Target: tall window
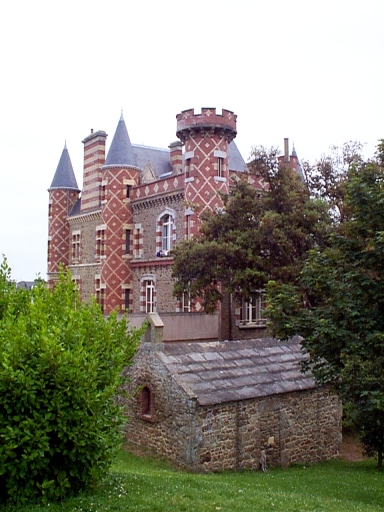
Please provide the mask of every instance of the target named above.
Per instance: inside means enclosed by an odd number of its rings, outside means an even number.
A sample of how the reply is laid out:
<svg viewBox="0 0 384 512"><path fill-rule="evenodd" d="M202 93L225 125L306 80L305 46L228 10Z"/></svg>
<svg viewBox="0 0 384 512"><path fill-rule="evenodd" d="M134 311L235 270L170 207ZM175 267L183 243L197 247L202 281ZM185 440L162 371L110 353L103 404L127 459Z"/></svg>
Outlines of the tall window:
<svg viewBox="0 0 384 512"><path fill-rule="evenodd" d="M224 159L222 157L218 157L218 165L217 176L219 177L223 177L224 165Z"/></svg>
<svg viewBox="0 0 384 512"><path fill-rule="evenodd" d="M105 237L105 233L104 229L102 229L96 228L96 245L95 249L96 254L95 254L97 262L98 261L100 261L101 257L103 257L105 253L105 247L104 243Z"/></svg>
<svg viewBox="0 0 384 512"><path fill-rule="evenodd" d="M129 289L125 289L125 311L128 312L129 312L130 304L130 291Z"/></svg>
<svg viewBox="0 0 384 512"><path fill-rule="evenodd" d="M130 229L126 229L125 232L126 239L125 244L125 252L126 254L130 254L130 243L131 231Z"/></svg>
<svg viewBox="0 0 384 512"><path fill-rule="evenodd" d="M191 310L191 299L190 294L188 291L184 291L181 301L182 302L181 307L182 305L182 311L185 312L190 312Z"/></svg>
<svg viewBox="0 0 384 512"><path fill-rule="evenodd" d="M248 301L244 301L242 305L241 311L241 315L240 320L243 325L265 326L267 320L263 318L262 312L265 307L265 303L263 294L258 292L252 295Z"/></svg>
<svg viewBox="0 0 384 512"><path fill-rule="evenodd" d="M149 386L144 386L141 390L139 396L139 414L141 419L145 421L152 422L154 421L154 413L155 411L153 394Z"/></svg>
<svg viewBox="0 0 384 512"><path fill-rule="evenodd" d="M171 215L167 214L163 216L162 221L162 250L165 251L169 251L172 249L173 231L173 219Z"/></svg>
<svg viewBox="0 0 384 512"><path fill-rule="evenodd" d="M147 313L151 313L155 311L155 286L153 281L152 280L148 280L144 282L145 290L145 312Z"/></svg>
<svg viewBox="0 0 384 512"><path fill-rule="evenodd" d="M77 262L80 256L80 232L73 232L72 235L72 261L76 261Z"/></svg>

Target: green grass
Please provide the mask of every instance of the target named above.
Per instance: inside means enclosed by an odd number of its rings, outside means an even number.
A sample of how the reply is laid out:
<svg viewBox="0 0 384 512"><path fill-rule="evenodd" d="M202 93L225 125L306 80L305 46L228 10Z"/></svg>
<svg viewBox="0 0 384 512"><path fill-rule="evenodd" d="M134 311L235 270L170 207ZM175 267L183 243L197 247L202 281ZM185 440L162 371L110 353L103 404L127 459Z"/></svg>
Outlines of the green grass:
<svg viewBox="0 0 384 512"><path fill-rule="evenodd" d="M103 511L128 512L194 512L281 511L352 512L356 511L369 512L384 510L384 473L375 469L375 461L370 460L357 463L350 463L338 460L311 466L300 466L287 469L271 469L265 474L261 472L224 473L203 475L177 471L159 459L140 458L122 450L113 468L111 474L105 483L92 493L74 498L60 504L50 504L46 506L28 506L9 508L6 512L99 512Z"/></svg>

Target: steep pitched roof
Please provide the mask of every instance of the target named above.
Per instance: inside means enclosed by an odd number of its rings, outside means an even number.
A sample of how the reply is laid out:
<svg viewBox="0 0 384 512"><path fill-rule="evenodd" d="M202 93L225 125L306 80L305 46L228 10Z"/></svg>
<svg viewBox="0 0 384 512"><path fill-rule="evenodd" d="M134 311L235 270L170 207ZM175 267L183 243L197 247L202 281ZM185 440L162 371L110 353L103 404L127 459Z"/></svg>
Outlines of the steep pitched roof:
<svg viewBox="0 0 384 512"><path fill-rule="evenodd" d="M78 187L75 175L73 169L68 150L65 143L64 148L51 185L48 190L57 189L72 189L77 191L81 190Z"/></svg>
<svg viewBox="0 0 384 512"><path fill-rule="evenodd" d="M300 372L299 364L304 358L299 339L296 337L285 342L281 342L272 338L235 341L214 342L170 343L164 345L164 349L156 353L158 358L162 361L177 382L188 396L197 398L198 404L203 405L235 401L315 388L315 383L312 377L304 375Z"/></svg>
<svg viewBox="0 0 384 512"><path fill-rule="evenodd" d="M303 182L305 179L303 171L299 160L297 154L294 144L293 145L292 152L292 156L297 158L297 171L299 175Z"/></svg>
<svg viewBox="0 0 384 512"><path fill-rule="evenodd" d="M241 154L236 145L235 141L231 141L228 148L228 150L229 170L234 171L244 171L246 167L246 164Z"/></svg>
<svg viewBox="0 0 384 512"><path fill-rule="evenodd" d="M104 165L107 166L117 166L124 165L137 166L135 154L132 147L129 137L125 122L122 113L118 124Z"/></svg>

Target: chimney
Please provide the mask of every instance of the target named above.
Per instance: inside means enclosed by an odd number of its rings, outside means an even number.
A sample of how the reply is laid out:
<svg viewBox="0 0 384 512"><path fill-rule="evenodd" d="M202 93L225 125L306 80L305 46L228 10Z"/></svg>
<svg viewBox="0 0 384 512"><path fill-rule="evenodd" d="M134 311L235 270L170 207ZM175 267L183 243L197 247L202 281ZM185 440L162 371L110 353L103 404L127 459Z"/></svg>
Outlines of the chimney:
<svg viewBox="0 0 384 512"><path fill-rule="evenodd" d="M175 174L180 174L182 171L182 143L181 141L178 141L171 143L169 147L170 151L170 162L172 166L174 175Z"/></svg>
<svg viewBox="0 0 384 512"><path fill-rule="evenodd" d="M289 150L289 140L288 138L284 138L284 162L287 163L290 161Z"/></svg>

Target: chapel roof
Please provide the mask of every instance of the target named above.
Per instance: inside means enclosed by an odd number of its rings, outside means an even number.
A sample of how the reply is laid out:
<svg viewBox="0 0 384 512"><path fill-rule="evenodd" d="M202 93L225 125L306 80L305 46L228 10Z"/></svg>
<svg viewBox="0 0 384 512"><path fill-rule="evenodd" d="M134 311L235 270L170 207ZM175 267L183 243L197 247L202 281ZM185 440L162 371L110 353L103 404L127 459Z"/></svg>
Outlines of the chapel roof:
<svg viewBox="0 0 384 512"><path fill-rule="evenodd" d="M175 342L164 344L164 349L156 352L158 358L162 361L178 384L191 398L195 397L200 405L208 405L261 397L284 393L310 389L315 387L315 382L313 378L302 373L299 366L304 357L298 336L283 342L271 338L234 341L202 342Z"/></svg>
<svg viewBox="0 0 384 512"><path fill-rule="evenodd" d="M61 155L53 180L49 189L47 190L58 189L70 189L74 190L79 191L75 175L73 169L68 150L66 144L65 145Z"/></svg>

